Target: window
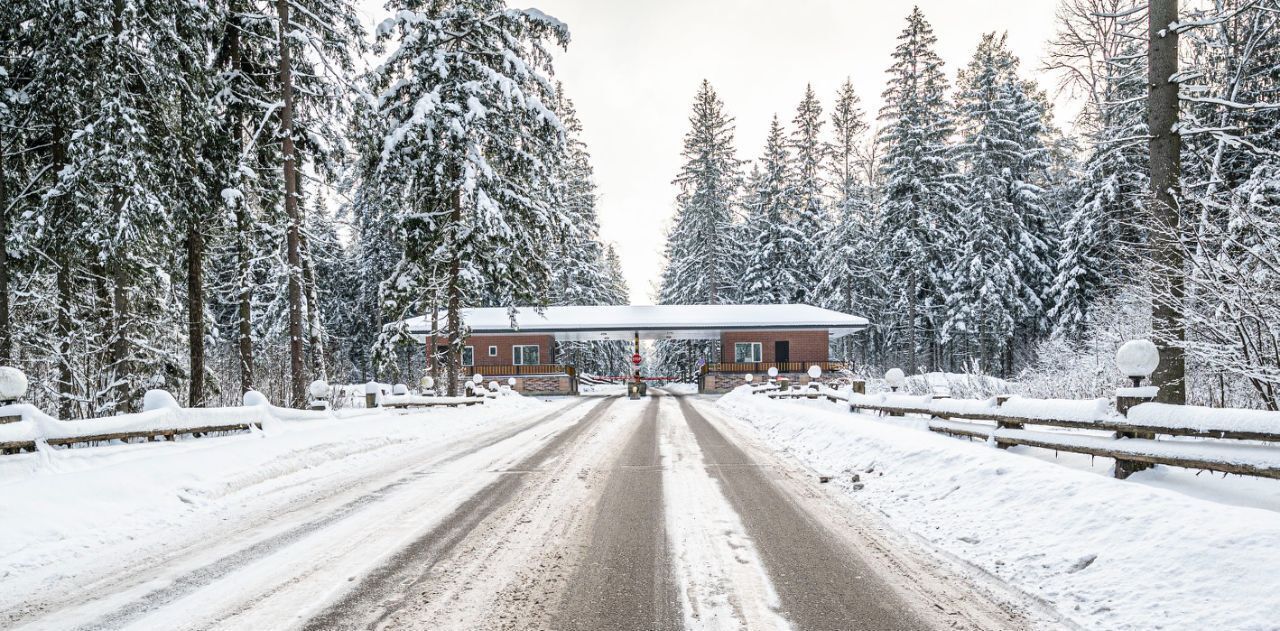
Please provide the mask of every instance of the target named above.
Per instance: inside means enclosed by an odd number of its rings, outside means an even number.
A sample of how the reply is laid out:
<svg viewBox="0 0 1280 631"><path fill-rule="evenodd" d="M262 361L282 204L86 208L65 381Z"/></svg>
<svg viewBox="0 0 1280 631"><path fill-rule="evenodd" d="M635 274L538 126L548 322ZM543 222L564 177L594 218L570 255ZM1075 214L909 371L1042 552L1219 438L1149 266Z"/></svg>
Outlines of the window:
<svg viewBox="0 0 1280 631"><path fill-rule="evenodd" d="M513 345L513 357L514 365L536 365L540 363L539 358L539 346L535 345Z"/></svg>
<svg viewBox="0 0 1280 631"><path fill-rule="evenodd" d="M488 356L492 357L496 357L498 354L498 347L495 345L490 345L488 348Z"/></svg>
<svg viewBox="0 0 1280 631"><path fill-rule="evenodd" d="M735 363L757 363L762 361L762 344L758 342L740 342L734 344L734 359Z"/></svg>
<svg viewBox="0 0 1280 631"><path fill-rule="evenodd" d="M474 346L467 346L462 349L461 362L463 366L474 366Z"/></svg>

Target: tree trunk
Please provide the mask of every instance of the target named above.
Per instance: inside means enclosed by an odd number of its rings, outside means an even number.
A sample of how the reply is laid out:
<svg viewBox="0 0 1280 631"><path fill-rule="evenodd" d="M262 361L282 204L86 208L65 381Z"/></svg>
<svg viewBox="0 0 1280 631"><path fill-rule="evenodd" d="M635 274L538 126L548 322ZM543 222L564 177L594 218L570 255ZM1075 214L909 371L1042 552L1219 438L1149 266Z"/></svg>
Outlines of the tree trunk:
<svg viewBox="0 0 1280 631"><path fill-rule="evenodd" d="M10 280L9 263L7 255L8 222L9 206L6 177L4 165L4 147L0 144L0 365L10 366L13 360L12 349L12 334L10 308L10 297L9 284Z"/></svg>
<svg viewBox="0 0 1280 631"><path fill-rule="evenodd" d="M239 184L242 195L235 207L235 243L238 277L237 300L237 354L241 394L254 389L254 356L252 336L252 304L253 290L250 247L251 224L249 214L250 195L239 165L241 158L237 157L230 182ZM241 28L237 12L240 7L231 7L226 34L229 67L234 71L243 72L240 48ZM249 143L243 119L243 112L238 105L233 104L227 111L227 131L236 139L237 153L241 155Z"/></svg>
<svg viewBox="0 0 1280 631"><path fill-rule="evenodd" d="M57 363L58 381L57 386L59 398L58 414L61 419L67 420L77 417L74 398L73 379L70 357L72 340L74 334L71 313L73 297L71 274L68 257L64 256L59 261L56 278L58 305L55 327L55 336L58 341L58 359ZM83 330L79 334L84 335Z"/></svg>
<svg viewBox="0 0 1280 631"><path fill-rule="evenodd" d="M204 397L205 351L204 338L205 334L203 269L204 239L197 225L196 217L191 217L186 241L187 269L187 298L190 375L189 407L203 407L205 402Z"/></svg>
<svg viewBox="0 0 1280 631"><path fill-rule="evenodd" d="M307 318L307 331L311 353L311 371L320 379L327 379L327 367L324 355L325 350L319 308L319 300L310 245L305 233L300 234L302 271Z"/></svg>
<svg viewBox="0 0 1280 631"><path fill-rule="evenodd" d="M1178 85L1170 79L1178 72L1178 34L1168 27L1178 18L1178 0L1151 0L1149 7L1149 85L1148 112L1150 168L1150 181L1154 222L1152 233L1153 292L1152 315L1153 337L1159 349L1160 363L1151 380L1160 387L1159 402L1181 404L1186 401L1183 310L1185 284L1179 208L1178 204L1181 148L1180 135L1173 130L1178 121Z"/></svg>
<svg viewBox="0 0 1280 631"><path fill-rule="evenodd" d="M460 316L461 300L460 273L460 262L461 256L458 251L458 245L455 241L450 263L447 293L447 324L449 331L450 348L447 357L447 392L449 396L456 396L458 391L459 367L462 344L462 336ZM452 210L450 219L455 235L460 231L461 215L461 189L453 191L452 202Z"/></svg>
<svg viewBox="0 0 1280 631"><path fill-rule="evenodd" d="M292 84L289 33L289 0L277 0L280 51L279 70L282 95L281 124L283 171L285 186L284 204L289 223L287 234L288 294L288 326L290 361L291 405L301 408L306 403L302 327L302 291L299 276L301 264L300 257L300 223L297 194L297 151L292 137L293 129L293 88Z"/></svg>
<svg viewBox="0 0 1280 631"><path fill-rule="evenodd" d="M129 356L129 340L128 336L131 308L127 289L129 278L121 261L114 261L110 268L111 293L110 302L113 321L109 359L117 383L124 382L117 396L118 405L114 408L117 413L130 413L134 408L132 398L136 393L132 386L133 364Z"/></svg>
<svg viewBox="0 0 1280 631"><path fill-rule="evenodd" d="M57 371L57 387L59 400L58 411L59 417L63 419L71 419L76 417L76 407L74 397L73 376L70 358L72 340L74 334L71 313L73 300L72 273L70 265L69 244L63 243L58 245L55 256L57 264L56 276L57 300L57 310L54 336L57 340L58 348ZM65 128L55 119L52 131L52 161L55 174L60 172L66 162ZM60 199L53 203L61 210L66 211L65 202ZM79 334L83 336L85 332L80 330Z"/></svg>
<svg viewBox="0 0 1280 631"><path fill-rule="evenodd" d="M908 338L908 366L905 366L907 374L914 374L918 367L917 356L917 284L914 271L911 273L907 289L908 293L908 312L907 316Z"/></svg>
<svg viewBox="0 0 1280 631"><path fill-rule="evenodd" d="M439 392L440 384L438 343L439 319L438 294L433 290L433 297L431 301L431 330L428 349L428 356L430 375L436 392Z"/></svg>

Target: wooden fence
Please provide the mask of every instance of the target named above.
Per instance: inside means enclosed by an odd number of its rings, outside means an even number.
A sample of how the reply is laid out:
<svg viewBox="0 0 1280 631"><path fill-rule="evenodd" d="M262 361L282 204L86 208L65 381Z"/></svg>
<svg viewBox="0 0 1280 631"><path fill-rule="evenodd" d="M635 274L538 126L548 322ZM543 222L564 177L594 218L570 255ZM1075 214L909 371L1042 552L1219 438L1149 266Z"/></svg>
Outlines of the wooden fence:
<svg viewBox="0 0 1280 631"><path fill-rule="evenodd" d="M1268 443L1280 443L1280 413L1260 411L1179 406L1145 402L1115 410L1106 399L1087 401L1026 399L1019 397L999 397L989 400L969 400L889 394L865 395L822 388L817 390L757 391L773 398L823 398L848 405L851 412L873 411L896 416L915 415L929 417L928 428L933 432L988 441L1001 448L1018 445L1113 458L1116 462L1114 476L1121 479L1155 464L1280 479L1280 447ZM1027 430L1027 426L1050 428L1046 430ZM1173 440L1158 440L1156 436L1168 436Z"/></svg>

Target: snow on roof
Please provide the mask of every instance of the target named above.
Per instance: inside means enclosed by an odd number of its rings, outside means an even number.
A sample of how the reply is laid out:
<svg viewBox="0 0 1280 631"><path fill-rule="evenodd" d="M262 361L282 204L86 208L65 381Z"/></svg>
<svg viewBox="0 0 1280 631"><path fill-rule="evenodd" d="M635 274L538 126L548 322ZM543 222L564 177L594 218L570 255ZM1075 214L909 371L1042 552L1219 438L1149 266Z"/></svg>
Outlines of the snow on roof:
<svg viewBox="0 0 1280 631"><path fill-rule="evenodd" d="M808 305L781 304L777 305L647 305L546 307L540 315L533 307L517 307L514 327L508 308L471 308L462 310L463 322L470 327L472 334L553 333L558 340L629 340L636 331L644 339L717 339L723 330L825 329L833 336L847 335L866 328L869 322L864 318ZM422 335L430 332L429 317L420 316L406 320L411 333Z"/></svg>

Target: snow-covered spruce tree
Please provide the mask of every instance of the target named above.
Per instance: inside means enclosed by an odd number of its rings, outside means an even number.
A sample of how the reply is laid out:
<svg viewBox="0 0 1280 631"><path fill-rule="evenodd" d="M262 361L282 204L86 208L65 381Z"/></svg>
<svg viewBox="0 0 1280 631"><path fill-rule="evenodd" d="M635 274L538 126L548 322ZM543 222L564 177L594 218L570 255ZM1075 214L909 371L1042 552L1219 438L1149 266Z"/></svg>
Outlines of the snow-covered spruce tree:
<svg viewBox="0 0 1280 631"><path fill-rule="evenodd" d="M678 189L676 217L667 244L667 264L672 273L672 281L663 285L661 293L662 304L716 304L733 302L732 288L731 258L727 253L732 246L724 237L733 220L733 208L741 183L741 162L737 159L734 141L734 119L725 113L724 105L708 81L703 80L696 95L682 151L684 163L674 182Z"/></svg>
<svg viewBox="0 0 1280 631"><path fill-rule="evenodd" d="M864 157L861 151L869 128L851 80L846 80L839 89L830 115L834 139L831 144L828 179L835 193L831 211L833 228L825 233L820 258L822 275L816 294L820 306L847 313L865 314L878 299L877 267L875 263L876 241L869 186L865 179ZM853 362L858 351L857 359L864 364L867 360L867 340L864 336L857 347L849 337L835 342L836 356L847 362Z"/></svg>
<svg viewBox="0 0 1280 631"><path fill-rule="evenodd" d="M299 402L307 380L306 365L314 365L321 350L309 344L308 324L317 321L307 313L307 289L303 274L314 262L302 261L306 207L319 208L307 200L307 190L319 191L316 182L333 182L345 150L343 136L353 62L364 46L362 28L350 1L320 1L228 0L216 57L219 134L223 143L216 169L221 176L221 200L227 220L227 237L210 245L211 275L215 283L215 318L227 333L222 351L227 380L240 382L236 392L258 387L277 400ZM283 382L278 372L265 368L283 348L290 354Z"/></svg>
<svg viewBox="0 0 1280 631"><path fill-rule="evenodd" d="M881 139L884 145L881 231L886 251L884 277L888 300L882 317L888 334L899 339L887 361L901 363L910 369L933 368L939 364L943 309L952 284L948 270L952 252L948 236L954 233L954 213L960 204L956 173L946 144L954 129L941 60L933 49L937 38L917 7L911 12L894 52L879 118L882 122Z"/></svg>
<svg viewBox="0 0 1280 631"><path fill-rule="evenodd" d="M50 3L30 4L26 25L44 35L33 45L30 97L41 104L37 128L49 130L41 151L50 180L42 182L40 203L31 209L34 241L51 256L56 278L55 334L59 340L48 357L56 366L60 416L105 415L134 408L143 390L162 381L180 385L185 375L175 324L179 319L170 281L173 265L171 236L175 212L191 202L188 193L201 191L201 173L191 173L196 151L176 155L173 148L193 142L205 95L199 88L202 63L209 50L209 6L190 9L157 1L80 3L72 13Z"/></svg>
<svg viewBox="0 0 1280 631"><path fill-rule="evenodd" d="M35 203L35 179L40 172L32 168L38 164L26 146L41 133L35 126L36 112L26 90L32 81L31 66L35 41L28 27L24 26L25 16L16 2L0 6L0 365L13 365L16 359L15 334L20 328L15 319L19 311L18 300L13 291L22 276L29 276L31 271L30 260L26 259L21 236L25 231L15 226L23 221L23 213Z"/></svg>
<svg viewBox="0 0 1280 631"><path fill-rule="evenodd" d="M807 244L807 239L798 220L800 199L794 185L800 180L794 175L792 159L781 124L776 116L772 120L764 149L748 179L747 196L744 202L747 212L746 223L742 232L747 247L742 276L743 302L754 304L775 304L798 302L807 294L805 286L809 279L805 267L796 263Z"/></svg>
<svg viewBox="0 0 1280 631"><path fill-rule="evenodd" d="M1047 231L1049 210L1044 205L1045 190L1041 187L1048 164L1048 152L1043 143L1045 112L1027 92L1036 89L1017 77L1017 61L1005 44L1005 38L992 33L984 35L971 62L959 75L956 98L961 140L954 151L963 171L962 206L959 212L957 250L942 337L957 365L976 357L985 371L998 366L1005 376L1013 370L1016 331L1031 337L1044 329L1044 296L1053 265Z"/></svg>
<svg viewBox="0 0 1280 631"><path fill-rule="evenodd" d="M822 276L820 269L825 262L820 259L824 234L830 228L825 196L825 169L830 149L822 137L823 118L821 105L810 84L806 89L792 122L794 127L789 138L789 147L794 160L794 168L792 175L796 178L793 186L796 202L794 224L802 239L801 249L792 254L795 276L800 282L793 302L814 304L820 300L812 294Z"/></svg>
<svg viewBox="0 0 1280 631"><path fill-rule="evenodd" d="M394 184L397 195L386 199L399 206L398 220L404 231L404 254L387 286L393 291L384 300L390 316L433 308L439 287L446 312L446 334L451 346L446 388L455 394L458 384L458 359L466 338L460 311L469 296L482 292L507 298L510 304L543 304L550 273L541 247L563 228L567 218L551 204L547 191L554 186L558 160L564 155L565 131L552 110L554 95L547 41L564 45L569 35L564 25L535 10L511 10L498 0L461 0L433 4L417 12L417 2L403 8L378 28L379 41L396 46L370 78L376 94L376 108L387 129L379 154L376 181L365 181L364 186ZM404 331L384 332L384 340Z"/></svg>
<svg viewBox="0 0 1280 631"><path fill-rule="evenodd" d="M552 273L549 300L550 305L597 305L628 304L625 292L620 296L614 291L603 244L599 241L599 223L596 208L597 194L589 152L581 137L582 125L571 100L564 95L562 86L557 85L556 111L566 130L567 136L564 159L559 162L556 203L566 217L567 223L553 242L547 245L549 263ZM576 366L579 371L592 374L627 374L617 372L618 361L627 355L626 342L561 342L556 344L556 362Z"/></svg>
<svg viewBox="0 0 1280 631"><path fill-rule="evenodd" d="M684 163L674 182L677 188L676 215L667 236L664 268L658 294L659 304L722 304L735 302L738 298L733 267L738 246L733 237L734 206L741 184L741 163L736 156L734 119L725 112L724 104L708 81L703 80L695 96L682 151ZM691 374L698 359L711 360L718 345L713 343L678 341L662 341L658 345L660 371L676 374Z"/></svg>
<svg viewBox="0 0 1280 631"><path fill-rule="evenodd" d="M1145 92L1145 56L1138 44L1128 44L1106 62L1109 72L1102 87L1102 97L1095 120L1085 134L1093 148L1083 166L1083 176L1076 185L1078 193L1063 227L1055 278L1051 290L1051 316L1056 335L1076 337L1088 326L1091 305L1134 279L1133 265L1137 263L1142 234L1137 226L1147 195Z"/></svg>

